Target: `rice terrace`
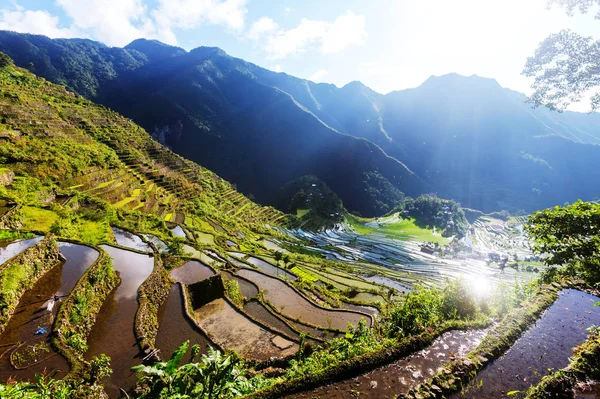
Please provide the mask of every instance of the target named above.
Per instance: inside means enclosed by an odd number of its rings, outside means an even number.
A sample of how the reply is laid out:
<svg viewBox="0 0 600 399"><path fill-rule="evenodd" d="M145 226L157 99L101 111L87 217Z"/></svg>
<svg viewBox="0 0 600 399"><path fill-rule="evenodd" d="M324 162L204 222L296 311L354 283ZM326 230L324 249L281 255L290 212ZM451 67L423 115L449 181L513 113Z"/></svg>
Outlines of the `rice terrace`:
<svg viewBox="0 0 600 399"><path fill-rule="evenodd" d="M598 42L573 32L572 25L600 6L600 0L552 0L517 6L515 0L493 6L469 0L453 3L382 0L373 6L349 1L347 11L332 19L341 4L296 4L294 9L275 2L216 0L203 2L91 1L83 23L74 4L61 0L50 5L10 2L0 5L0 50L0 399L134 398L143 399L548 398L600 398L600 120L595 112L584 114L572 105L590 99L591 112L598 109ZM509 53L498 36L497 16L511 21L515 36ZM229 55L217 47L195 47L207 37L268 69ZM511 59L532 52L545 30L557 24L568 28L547 38L528 59ZM478 70L498 72L500 80L435 71ZM410 48L403 30L414 25L414 44L426 48L426 57ZM526 95L516 90L521 78L532 86ZM423 83L414 71L432 75ZM354 74L382 92L353 79ZM475 47L475 34L487 44ZM152 39L130 39L143 33Z"/></svg>

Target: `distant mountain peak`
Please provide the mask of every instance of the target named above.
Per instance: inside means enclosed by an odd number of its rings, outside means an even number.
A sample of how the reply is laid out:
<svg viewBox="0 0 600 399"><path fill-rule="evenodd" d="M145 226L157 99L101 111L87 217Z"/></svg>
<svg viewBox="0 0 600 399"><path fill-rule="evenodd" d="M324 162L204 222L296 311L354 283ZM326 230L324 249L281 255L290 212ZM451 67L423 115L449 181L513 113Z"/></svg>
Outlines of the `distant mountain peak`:
<svg viewBox="0 0 600 399"><path fill-rule="evenodd" d="M191 50L190 53L192 55L203 58L207 58L213 56L217 55L215 56L229 57L229 56L225 51L218 47L201 46Z"/></svg>
<svg viewBox="0 0 600 399"><path fill-rule="evenodd" d="M491 78L482 77L474 74L469 76L462 75L457 73L450 73L448 74L438 76L434 75L430 76L420 87L436 87L438 88L459 86L464 89L474 88L489 89L503 89L495 79Z"/></svg>
<svg viewBox="0 0 600 399"><path fill-rule="evenodd" d="M363 83L359 81L355 80L348 83L341 88L343 90L348 90L353 91L375 93L371 88L367 86Z"/></svg>
<svg viewBox="0 0 600 399"><path fill-rule="evenodd" d="M147 56L151 60L155 61L155 60L168 58L181 55L186 53L186 51L179 47L169 45L156 40L152 40L141 38L133 41L123 48L127 50L135 50Z"/></svg>

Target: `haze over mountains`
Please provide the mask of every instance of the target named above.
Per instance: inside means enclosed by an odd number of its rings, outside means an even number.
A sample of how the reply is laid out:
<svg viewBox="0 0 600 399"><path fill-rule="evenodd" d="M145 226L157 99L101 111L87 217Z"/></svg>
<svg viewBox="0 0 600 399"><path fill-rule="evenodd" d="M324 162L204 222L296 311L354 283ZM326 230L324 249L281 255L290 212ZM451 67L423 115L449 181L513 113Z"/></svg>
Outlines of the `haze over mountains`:
<svg viewBox="0 0 600 399"><path fill-rule="evenodd" d="M316 175L341 197L347 209L369 216L385 213L404 195L416 196L425 192L460 201L462 205L488 212L502 209L530 211L581 198L589 201L599 196L600 166L600 116L567 112L560 114L530 107L522 94L500 87L495 80L453 74L429 79L417 88L382 95L355 81L341 88L328 84L320 84L267 70L228 55L220 49L203 47L189 51L140 38L124 48L111 48L97 42L79 39L49 39L45 37L2 31L0 35L0 50L14 59L16 64L118 111L142 126L158 140L182 155L216 172L261 203L276 204L281 186L307 174Z"/></svg>

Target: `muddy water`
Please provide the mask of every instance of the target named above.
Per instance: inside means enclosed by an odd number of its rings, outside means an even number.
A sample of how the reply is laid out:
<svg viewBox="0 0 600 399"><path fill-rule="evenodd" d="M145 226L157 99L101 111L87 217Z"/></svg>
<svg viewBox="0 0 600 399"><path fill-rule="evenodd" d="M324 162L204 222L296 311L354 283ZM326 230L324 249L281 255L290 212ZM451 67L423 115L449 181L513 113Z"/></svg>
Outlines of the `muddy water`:
<svg viewBox="0 0 600 399"><path fill-rule="evenodd" d="M187 317L183 304L183 298L180 284L175 284L171 289L168 299L159 309L159 328L156 340L156 346L160 351L161 358L165 361L169 359L174 351L184 342L190 340L190 347L197 344L201 347L200 353L204 354L207 353L207 348L210 342L196 325Z"/></svg>
<svg viewBox="0 0 600 399"><path fill-rule="evenodd" d="M252 300L244 304L244 310L250 315L260 322L273 328L291 338L296 340L299 338L299 334L277 317L270 312L263 304L256 300Z"/></svg>
<svg viewBox="0 0 600 399"><path fill-rule="evenodd" d="M271 264L261 259L253 257L249 257L246 261L254 265L263 272L273 276L284 277L294 281L298 278L293 274L281 268Z"/></svg>
<svg viewBox="0 0 600 399"><path fill-rule="evenodd" d="M270 277L248 269L243 269L237 272L241 276L246 278L254 283L263 291L265 299L267 300L284 314L293 319L298 319L323 328L336 328L342 330L346 329L347 323L351 323L356 326L361 318L364 318L369 325L372 321L366 316L361 315L357 313L346 311L331 311L318 307L314 304L299 294L286 284L276 278Z"/></svg>
<svg viewBox="0 0 600 399"><path fill-rule="evenodd" d="M507 392L515 390L527 390L529 386L539 383L542 377L548 374L549 367L556 370L567 366L572 355L572 348L584 341L588 335L586 329L593 324L600 325L600 307L593 308L594 303L600 300L599 298L574 290L566 290L561 292L559 298L544 314L540 320L524 334L509 350L505 355L490 365L479 374L471 388L462 394L456 394L453 398L507 398ZM482 387L476 388L480 383Z"/></svg>
<svg viewBox="0 0 600 399"><path fill-rule="evenodd" d="M152 252L151 247L146 243L137 235L131 233L125 230L113 227L113 233L117 242L117 244L123 247L129 248L140 251L145 252Z"/></svg>
<svg viewBox="0 0 600 399"><path fill-rule="evenodd" d="M247 298L252 298L258 296L259 292L259 291L258 287L254 284L246 280L242 279L238 277L235 277L238 282L242 295Z"/></svg>
<svg viewBox="0 0 600 399"><path fill-rule="evenodd" d="M135 314L138 308L137 291L141 283L149 276L153 269L154 261L152 257L104 245L102 247L114 260L113 268L119 271L122 279L121 284L107 297L101 309L88 341L89 347L85 357L90 359L103 353L111 357L112 377L104 382L105 387L110 397L118 396L118 388L122 387L126 390L132 388L136 381L136 377L129 368L142 362L141 360L133 329Z"/></svg>
<svg viewBox="0 0 600 399"><path fill-rule="evenodd" d="M288 398L313 398L318 397L336 399L357 397L361 398L393 398L397 395L405 393L411 388L431 377L446 363L450 361L451 357L462 357L477 346L488 331L450 331L440 336L427 348L413 355L364 374L357 377L314 389L310 391L288 396Z"/></svg>
<svg viewBox="0 0 600 399"><path fill-rule="evenodd" d="M216 274L211 268L196 260L192 260L185 263L181 266L175 269L170 272L171 277L177 282L189 285L206 279Z"/></svg>
<svg viewBox="0 0 600 399"><path fill-rule="evenodd" d="M378 317L380 313L378 309L374 307L361 305L357 305L344 302L342 302L342 308L368 314L376 318Z"/></svg>
<svg viewBox="0 0 600 399"><path fill-rule="evenodd" d="M86 246L67 243L60 243L60 250L67 260L64 264L52 270L40 279L33 288L25 293L18 306L17 311L7 325L7 329L0 338L0 354L5 353L0 358L0 381L6 381L10 375L22 380L32 380L35 374L41 374L45 369L49 371L60 370L56 377L60 378L68 372L69 368L65 359L54 351L49 344L49 340L53 319L58 309L60 302L55 305L51 313L46 310L47 301L54 295L59 295L63 298L69 294L81 276L97 258L99 254L96 250ZM31 364L37 363L25 370L17 370L10 364L9 355L14 350L15 356L24 355L31 352L31 346L39 346L43 345L45 349L38 352ZM33 334L41 327L47 327L47 333L43 335ZM5 345L19 341L26 342L24 346L18 347Z"/></svg>
<svg viewBox="0 0 600 399"><path fill-rule="evenodd" d="M11 258L17 255L41 240L44 237L39 236L29 239L21 240L14 242L0 241L0 269L2 264Z"/></svg>
<svg viewBox="0 0 600 399"><path fill-rule="evenodd" d="M254 298L259 294L259 290L256 285L242 278L227 271L221 271L221 275L228 280L236 280L239 285L241 294L247 299Z"/></svg>
<svg viewBox="0 0 600 399"><path fill-rule="evenodd" d="M250 360L265 361L273 357L284 357L295 354L298 349L298 345L284 338L265 329L248 318L222 298L219 298L195 310L195 318L217 343L226 349L235 351L244 358Z"/></svg>

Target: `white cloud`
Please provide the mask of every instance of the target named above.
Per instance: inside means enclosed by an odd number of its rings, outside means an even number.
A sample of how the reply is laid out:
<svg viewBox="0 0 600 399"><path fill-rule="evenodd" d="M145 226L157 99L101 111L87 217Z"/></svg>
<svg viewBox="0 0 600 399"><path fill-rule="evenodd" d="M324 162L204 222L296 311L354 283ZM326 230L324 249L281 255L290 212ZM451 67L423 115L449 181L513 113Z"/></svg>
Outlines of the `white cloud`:
<svg viewBox="0 0 600 399"><path fill-rule="evenodd" d="M77 31L72 28L60 28L58 18L49 14L47 11L39 10L38 11L26 10L19 6L12 10L0 10L0 29L44 35L51 37L69 38L78 35Z"/></svg>
<svg viewBox="0 0 600 399"><path fill-rule="evenodd" d="M320 69L311 75L308 79L309 80L317 83L322 81L322 78L328 74L328 71L323 69Z"/></svg>
<svg viewBox="0 0 600 399"><path fill-rule="evenodd" d="M270 65L268 69L275 72L282 72L283 70L281 66L282 65L276 64L274 65Z"/></svg>
<svg viewBox="0 0 600 399"><path fill-rule="evenodd" d="M298 26L290 29L279 29L271 24L269 31L264 31L256 39L260 41L265 41L264 48L269 59L281 59L304 52L311 48L316 47L324 54L330 54L339 52L350 46L363 44L367 35L365 28L365 17L349 11L332 22L320 21L303 18ZM263 17L256 23L266 24Z"/></svg>
<svg viewBox="0 0 600 399"><path fill-rule="evenodd" d="M264 35L269 34L277 30L278 26L275 21L268 17L263 17L253 23L250 29L247 34L247 37L254 40L260 39Z"/></svg>
<svg viewBox="0 0 600 399"><path fill-rule="evenodd" d="M159 7L153 11L152 15L156 23L159 36L172 43L176 40L173 28L194 29L202 24L221 25L238 33L243 30L245 22L245 16L247 12L246 5L246 0L159 0Z"/></svg>
<svg viewBox="0 0 600 399"><path fill-rule="evenodd" d="M339 52L350 46L363 44L367 35L365 28L365 17L361 15L356 15L351 12L347 12L346 14L339 17L332 23L323 39L322 52L326 54L330 54Z"/></svg>
<svg viewBox="0 0 600 399"><path fill-rule="evenodd" d="M247 0L159 0L153 9L148 8L148 0L56 0L56 4L64 9L65 14L70 20L69 25L61 28L59 19L44 10L25 10L21 5L13 4L13 9L0 10L0 28L22 32L42 34L52 37L90 37L110 45L122 46L138 38L155 38L171 44L178 44L174 29L192 29L204 24L209 25L219 25L236 32L240 33L244 30Z"/></svg>
<svg viewBox="0 0 600 399"><path fill-rule="evenodd" d="M89 32L91 36L109 45L124 45L139 37L155 37L155 31L153 23L147 16L147 10L141 0L57 0L57 4L61 6L72 20L72 25L80 31Z"/></svg>

